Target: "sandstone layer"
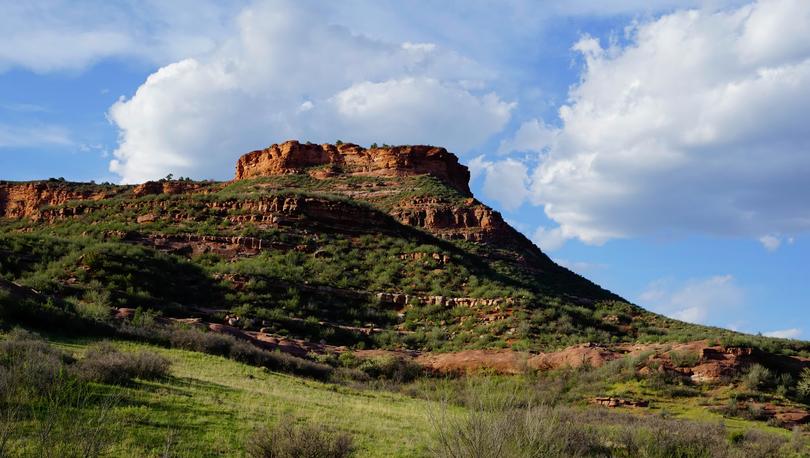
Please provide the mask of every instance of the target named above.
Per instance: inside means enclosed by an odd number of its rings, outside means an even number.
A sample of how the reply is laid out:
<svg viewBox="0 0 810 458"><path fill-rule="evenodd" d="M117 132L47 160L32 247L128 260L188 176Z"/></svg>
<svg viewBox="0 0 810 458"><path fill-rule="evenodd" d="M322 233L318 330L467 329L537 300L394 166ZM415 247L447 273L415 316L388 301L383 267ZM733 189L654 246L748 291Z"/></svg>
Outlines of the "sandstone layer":
<svg viewBox="0 0 810 458"><path fill-rule="evenodd" d="M79 188L60 181L41 181L20 183L8 182L0 182L0 217L15 218L31 217L36 215L41 207L61 205L74 200L101 200L112 196L115 192L93 187Z"/></svg>
<svg viewBox="0 0 810 458"><path fill-rule="evenodd" d="M440 179L466 195L471 195L468 184L470 176L468 168L460 164L457 157L444 148L420 145L366 148L353 144L346 143L338 145L301 143L297 141L288 141L284 143L272 145L266 149L254 151L244 155L239 159L236 169L236 180L283 174L300 173L309 168L318 167L326 167L322 172L326 177L331 173L337 173L376 176L403 176L427 174Z"/></svg>

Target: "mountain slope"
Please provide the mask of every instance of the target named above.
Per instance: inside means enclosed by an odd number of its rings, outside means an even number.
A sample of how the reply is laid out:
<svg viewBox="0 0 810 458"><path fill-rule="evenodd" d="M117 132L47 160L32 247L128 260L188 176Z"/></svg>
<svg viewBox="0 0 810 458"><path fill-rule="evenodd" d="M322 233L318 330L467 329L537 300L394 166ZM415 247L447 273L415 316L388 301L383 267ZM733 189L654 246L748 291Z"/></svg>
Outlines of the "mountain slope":
<svg viewBox="0 0 810 458"><path fill-rule="evenodd" d="M243 155L238 162L235 180L226 183L171 180L126 186L69 183L57 180L0 184L0 276L58 298L67 309L94 310L103 317L107 307L156 309L169 318L197 317L250 331L267 342L292 341L307 349L342 345L364 348L443 350L498 348L540 351L583 342L600 343L670 340L716 336L720 331L681 323L645 311L555 263L491 209L478 201L469 193L467 168L443 148L420 146L364 148L352 144L316 145L292 141Z"/></svg>

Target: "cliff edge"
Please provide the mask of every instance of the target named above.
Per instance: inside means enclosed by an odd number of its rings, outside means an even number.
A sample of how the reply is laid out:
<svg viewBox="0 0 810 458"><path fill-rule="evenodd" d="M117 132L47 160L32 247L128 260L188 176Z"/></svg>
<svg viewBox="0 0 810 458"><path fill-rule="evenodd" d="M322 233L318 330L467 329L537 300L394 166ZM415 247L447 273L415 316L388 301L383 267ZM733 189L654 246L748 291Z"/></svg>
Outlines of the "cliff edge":
<svg viewBox="0 0 810 458"><path fill-rule="evenodd" d="M284 174L301 173L310 168L321 168L312 172L324 176L335 174L381 176L394 177L398 176L431 175L443 181L468 196L472 196L469 186L470 173L466 166L459 163L457 156L449 152L445 148L421 145L364 148L355 144L346 143L337 145L327 144L320 145L295 141L288 141L245 154L238 161L236 169L236 180Z"/></svg>

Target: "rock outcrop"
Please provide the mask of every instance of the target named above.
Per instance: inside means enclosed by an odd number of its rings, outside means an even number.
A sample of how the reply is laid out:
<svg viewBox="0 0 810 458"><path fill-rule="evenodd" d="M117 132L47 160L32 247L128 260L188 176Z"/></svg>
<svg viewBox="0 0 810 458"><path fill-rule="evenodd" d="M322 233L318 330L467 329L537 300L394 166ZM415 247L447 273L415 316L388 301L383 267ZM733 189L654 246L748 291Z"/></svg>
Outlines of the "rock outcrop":
<svg viewBox="0 0 810 458"><path fill-rule="evenodd" d="M244 155L238 160L235 180L284 174L301 173L311 167L326 167L318 175L327 177L332 173L336 173L376 176L406 176L427 174L440 179L466 195L471 195L468 184L470 176L468 168L460 164L457 157L443 148L423 145L366 148L348 143L337 145L326 144L320 145L288 141L284 143L272 145L266 149L254 151Z"/></svg>
<svg viewBox="0 0 810 458"><path fill-rule="evenodd" d="M141 197L147 195L158 195L162 194L173 195L197 191L205 185L190 181L177 181L165 180L163 181L148 181L133 188L133 195L136 197Z"/></svg>
<svg viewBox="0 0 810 458"><path fill-rule="evenodd" d="M505 222L499 213L471 198L460 204L451 204L437 199L427 198L416 198L410 201L402 202L391 211L391 215L401 223L426 229L435 234L448 239L461 239L477 242L489 242L497 239L510 240L517 240L515 231Z"/></svg>
<svg viewBox="0 0 810 458"><path fill-rule="evenodd" d="M79 187L59 181L40 181L22 183L0 182L0 217L14 218L35 217L41 207L61 205L74 200L101 200L112 196L114 192L92 187Z"/></svg>

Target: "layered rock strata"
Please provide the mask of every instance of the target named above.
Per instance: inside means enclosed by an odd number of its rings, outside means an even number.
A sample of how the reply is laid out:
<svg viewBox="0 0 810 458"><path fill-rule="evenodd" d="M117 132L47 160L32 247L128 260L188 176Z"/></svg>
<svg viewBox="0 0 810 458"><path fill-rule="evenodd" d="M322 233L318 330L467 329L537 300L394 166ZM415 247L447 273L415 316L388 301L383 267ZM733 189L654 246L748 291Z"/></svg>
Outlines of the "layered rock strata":
<svg viewBox="0 0 810 458"><path fill-rule="evenodd" d="M243 155L238 161L236 169L236 180L284 174L300 173L310 168L322 167L320 175L341 174L396 177L400 176L431 175L447 183L466 195L472 195L468 185L470 174L466 166L460 164L457 157L443 148L423 145L366 148L353 144L345 143L341 145L301 143L297 141L288 141Z"/></svg>

